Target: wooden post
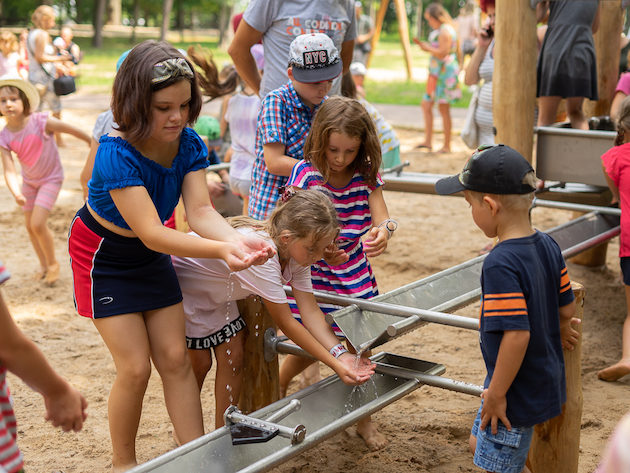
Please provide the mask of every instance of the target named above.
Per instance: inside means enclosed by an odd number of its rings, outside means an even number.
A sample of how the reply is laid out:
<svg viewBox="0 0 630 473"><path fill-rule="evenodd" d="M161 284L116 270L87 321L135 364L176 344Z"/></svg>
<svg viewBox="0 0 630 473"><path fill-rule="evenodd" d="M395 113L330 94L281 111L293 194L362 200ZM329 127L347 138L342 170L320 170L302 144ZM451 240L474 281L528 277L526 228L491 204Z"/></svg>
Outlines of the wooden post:
<svg viewBox="0 0 630 473"><path fill-rule="evenodd" d="M584 109L586 117L609 115L610 107L618 79L618 73L620 50L620 43L623 21L623 11L621 7L621 0L599 1L600 9L599 27L594 37L597 67L598 93L598 101L585 100Z"/></svg>
<svg viewBox="0 0 630 473"><path fill-rule="evenodd" d="M368 57L366 64L366 67L369 68L373 55L374 51L379 40L382 29L383 24L389 2L389 0L381 0L380 6L378 10L375 25L375 31L371 39L371 52Z"/></svg>
<svg viewBox="0 0 630 473"><path fill-rule="evenodd" d="M272 362L266 362L264 358L264 335L267 328L277 328L259 296L251 296L244 300L237 301L239 312L246 324L246 335L244 351L243 374L243 379L239 404L239 409L244 413L250 413L274 402L280 398L279 383L279 367L277 355Z"/></svg>
<svg viewBox="0 0 630 473"><path fill-rule="evenodd" d="M528 161L532 161L533 136L536 84L537 45L535 11L531 8L530 0L496 0L495 49L495 63L493 77L493 112L494 122L497 129L497 143L504 143L519 151Z"/></svg>
<svg viewBox="0 0 630 473"><path fill-rule="evenodd" d="M398 29L405 60L407 73L407 80L412 80L411 50L410 46L409 37L408 21L407 18L405 4L405 0L394 0L398 22Z"/></svg>
<svg viewBox="0 0 630 473"><path fill-rule="evenodd" d="M581 380L581 359L582 331L585 292L584 287L578 283L571 283L576 299L576 317L582 320L582 324L576 328L580 333L580 339L573 351L564 350L566 378L567 400L560 415L546 422L536 425L529 453L528 464L532 473L544 473L548 472L561 473L577 473L578 469L580 434L583 399Z"/></svg>

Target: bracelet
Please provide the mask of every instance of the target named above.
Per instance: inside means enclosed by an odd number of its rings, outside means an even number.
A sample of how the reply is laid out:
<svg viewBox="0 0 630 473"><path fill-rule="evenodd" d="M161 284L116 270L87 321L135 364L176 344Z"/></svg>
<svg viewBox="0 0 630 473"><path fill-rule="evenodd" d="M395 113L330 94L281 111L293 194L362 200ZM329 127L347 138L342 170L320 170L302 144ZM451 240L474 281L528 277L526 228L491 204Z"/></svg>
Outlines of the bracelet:
<svg viewBox="0 0 630 473"><path fill-rule="evenodd" d="M349 351L340 343L331 348L330 350L330 354L336 358L339 358L340 356Z"/></svg>
<svg viewBox="0 0 630 473"><path fill-rule="evenodd" d="M398 223L396 220L390 219L389 218L381 222L377 227L377 228L381 228L383 227L387 230L388 234L388 238L389 240L392 236L393 232L398 228Z"/></svg>

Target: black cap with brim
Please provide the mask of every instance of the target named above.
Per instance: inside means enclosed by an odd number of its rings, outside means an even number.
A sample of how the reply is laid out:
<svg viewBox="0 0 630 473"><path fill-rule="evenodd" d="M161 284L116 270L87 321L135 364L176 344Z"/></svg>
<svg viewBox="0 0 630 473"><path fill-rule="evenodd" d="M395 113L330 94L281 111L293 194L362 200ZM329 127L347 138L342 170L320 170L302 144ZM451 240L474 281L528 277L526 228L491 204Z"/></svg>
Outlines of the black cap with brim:
<svg viewBox="0 0 630 473"><path fill-rule="evenodd" d="M459 174L451 176L438 180L435 184L435 189L438 195L451 195L463 191L467 188L461 183Z"/></svg>
<svg viewBox="0 0 630 473"><path fill-rule="evenodd" d="M334 79L342 73L342 61L337 61L336 63L324 66L325 67L307 68L302 68L295 64L292 65L292 73L295 80L304 83L314 83L326 81Z"/></svg>

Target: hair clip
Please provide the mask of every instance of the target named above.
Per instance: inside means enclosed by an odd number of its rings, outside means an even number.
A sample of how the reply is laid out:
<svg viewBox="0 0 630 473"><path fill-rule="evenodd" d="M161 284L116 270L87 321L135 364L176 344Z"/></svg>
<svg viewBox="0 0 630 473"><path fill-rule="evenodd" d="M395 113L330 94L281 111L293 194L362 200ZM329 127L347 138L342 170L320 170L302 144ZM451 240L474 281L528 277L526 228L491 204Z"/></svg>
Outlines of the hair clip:
<svg viewBox="0 0 630 473"><path fill-rule="evenodd" d="M279 189L280 197L280 202L285 203L289 200L297 193L294 187L290 186L280 186Z"/></svg>

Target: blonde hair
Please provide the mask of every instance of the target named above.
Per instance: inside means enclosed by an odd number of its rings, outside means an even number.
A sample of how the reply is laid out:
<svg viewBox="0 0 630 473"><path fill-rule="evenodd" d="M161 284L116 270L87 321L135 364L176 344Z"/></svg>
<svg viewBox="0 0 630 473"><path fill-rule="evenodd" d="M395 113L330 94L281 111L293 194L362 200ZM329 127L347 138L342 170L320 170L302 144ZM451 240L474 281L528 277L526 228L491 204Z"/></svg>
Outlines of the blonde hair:
<svg viewBox="0 0 630 473"><path fill-rule="evenodd" d="M56 19L56 15L54 10L51 6L45 5L41 5L35 9L31 17L31 21L37 28L41 28L43 20L46 18Z"/></svg>
<svg viewBox="0 0 630 473"><path fill-rule="evenodd" d="M507 209L512 210L527 210L531 208L534 196L534 192L523 194L494 194L468 190L471 196L477 201L481 201L484 195L491 195ZM522 184L528 185L535 189L537 184L537 179L534 171L530 171L523 177Z"/></svg>
<svg viewBox="0 0 630 473"><path fill-rule="evenodd" d="M297 239L308 238L317 241L339 230L339 225L337 212L330 198L323 192L315 189L305 190L298 189L293 191L285 202L281 202L274 210L268 220L262 221L256 220L250 217L242 216L232 217L227 220L234 228L245 227L250 227L258 231L262 230L268 234L277 246L279 246L281 234L286 231Z"/></svg>
<svg viewBox="0 0 630 473"><path fill-rule="evenodd" d="M13 33L8 31L0 32L0 51L4 55L6 50L6 53L17 52L18 50L18 41L17 36Z"/></svg>
<svg viewBox="0 0 630 473"><path fill-rule="evenodd" d="M452 18L448 12L441 4L437 3L432 3L427 6L425 12L430 16L442 24L446 23L451 25L453 22Z"/></svg>
<svg viewBox="0 0 630 473"><path fill-rule="evenodd" d="M625 140L625 133L630 133L630 96L627 96L622 102L619 109L619 113L617 123L617 135L614 142L614 145L617 146L624 144Z"/></svg>
<svg viewBox="0 0 630 473"><path fill-rule="evenodd" d="M360 147L354 160L350 166L363 177L368 184L373 186L377 184L377 175L381 164L382 158L379 138L373 120L361 103L354 99L339 96L335 96L326 100L321 106L314 117L312 125L304 145L304 158L313 164L322 175L325 181L329 180L330 170L326 156L330 134L335 132L359 139Z"/></svg>
<svg viewBox="0 0 630 473"><path fill-rule="evenodd" d="M210 51L200 46L196 47L190 46L187 51L187 56L197 68L199 84L203 94L211 100L234 92L241 83L240 78L234 66L223 68L220 73Z"/></svg>

